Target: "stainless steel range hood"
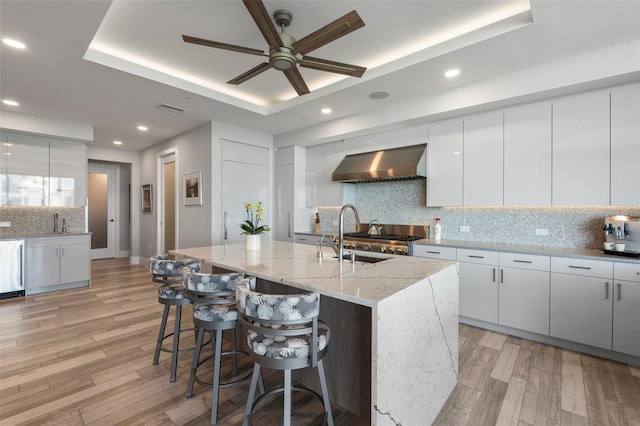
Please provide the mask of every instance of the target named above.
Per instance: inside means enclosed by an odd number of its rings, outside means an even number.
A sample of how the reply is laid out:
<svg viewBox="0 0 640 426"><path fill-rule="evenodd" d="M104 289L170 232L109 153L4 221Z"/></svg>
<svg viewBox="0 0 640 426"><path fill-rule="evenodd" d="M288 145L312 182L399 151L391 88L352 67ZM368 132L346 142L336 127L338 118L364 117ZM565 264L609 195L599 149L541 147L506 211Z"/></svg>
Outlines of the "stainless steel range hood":
<svg viewBox="0 0 640 426"><path fill-rule="evenodd" d="M426 143L412 146L355 154L346 156L332 174L332 182L369 182L389 180L397 180L414 179L426 177Z"/></svg>

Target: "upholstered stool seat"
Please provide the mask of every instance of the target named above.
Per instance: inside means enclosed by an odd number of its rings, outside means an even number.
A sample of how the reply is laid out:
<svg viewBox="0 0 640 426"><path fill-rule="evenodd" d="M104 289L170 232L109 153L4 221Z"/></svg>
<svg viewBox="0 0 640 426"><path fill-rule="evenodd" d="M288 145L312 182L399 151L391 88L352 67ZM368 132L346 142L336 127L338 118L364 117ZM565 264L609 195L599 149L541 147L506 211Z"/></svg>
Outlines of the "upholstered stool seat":
<svg viewBox="0 0 640 426"><path fill-rule="evenodd" d="M276 295L259 293L238 285L236 295L242 326L246 328L246 338L254 364L252 380L246 404L243 425L248 425L254 408L269 396L279 393L284 393L284 412L283 425L289 426L291 422L291 391L302 391L310 394L321 400L324 406L326 424L333 426L333 421L324 368L322 361L327 352L330 339L330 331L328 326L318 319L320 303L319 293L292 295ZM284 371L284 386L267 391L254 401L256 386L263 366ZM291 386L291 370L317 366L322 395L308 388L301 386Z"/></svg>
<svg viewBox="0 0 640 426"><path fill-rule="evenodd" d="M195 349L192 347L179 349L180 341L180 333L187 331L194 331L194 329L181 329L182 306L191 304L191 301L185 296L185 292L182 286L182 268L188 265L198 263L197 259L170 259L169 254L162 254L149 258L149 269L152 274L152 281L163 285L158 288L158 302L164 305L164 309L155 349L153 361L153 365L157 365L159 361L160 351L171 352L172 356L171 363L170 382L175 382L177 369L178 353L188 351ZM170 310L173 305L175 308L175 315L174 328L173 332L166 333L166 326ZM162 347L164 340L173 337L173 341L171 349Z"/></svg>
<svg viewBox="0 0 640 426"><path fill-rule="evenodd" d="M183 282L186 295L193 304L193 322L197 331L196 344L186 394L188 398L192 396L195 382L212 388L211 416L210 423L216 424L220 388L236 384L249 377L251 373L250 369L242 373L238 372L236 356L244 352L237 351L236 340L236 331L238 323L238 313L236 307L235 292L236 286L244 286L250 288L255 288L255 278L245 278L243 273L211 274L200 273L200 264L193 264L183 269ZM221 382L221 364L223 356L230 356L232 365L232 377L225 382ZM213 358L213 377L211 382L198 377L198 368ZM200 360L205 330L209 333L213 351L213 355ZM231 351L222 352L223 331L227 331L231 342Z"/></svg>

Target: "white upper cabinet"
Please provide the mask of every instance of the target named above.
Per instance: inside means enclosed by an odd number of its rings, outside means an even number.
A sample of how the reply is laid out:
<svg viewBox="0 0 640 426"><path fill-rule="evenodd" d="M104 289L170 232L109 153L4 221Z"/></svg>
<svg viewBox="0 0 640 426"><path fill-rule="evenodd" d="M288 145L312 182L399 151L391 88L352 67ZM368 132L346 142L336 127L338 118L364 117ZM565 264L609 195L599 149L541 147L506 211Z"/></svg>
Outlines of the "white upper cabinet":
<svg viewBox="0 0 640 426"><path fill-rule="evenodd" d="M430 125L428 129L427 158L427 206L463 206L463 128L461 120L454 120Z"/></svg>
<svg viewBox="0 0 640 426"><path fill-rule="evenodd" d="M36 136L9 133L1 135L2 145L2 167L0 167L0 185L2 192L0 199L0 205L19 206L82 206L86 204L87 156L87 149L84 143L51 139Z"/></svg>
<svg viewBox="0 0 640 426"><path fill-rule="evenodd" d="M88 162L87 161L87 147L83 143L51 141L49 152L50 169L49 176L49 206L82 206L86 204L86 187Z"/></svg>
<svg viewBox="0 0 640 426"><path fill-rule="evenodd" d="M463 198L465 206L503 206L503 113L501 111L464 118L464 150L463 173L464 189Z"/></svg>
<svg viewBox="0 0 640 426"><path fill-rule="evenodd" d="M551 206L552 128L551 103L527 105L506 110L504 114L504 205L511 206Z"/></svg>
<svg viewBox="0 0 640 426"><path fill-rule="evenodd" d="M610 94L603 92L597 92L558 100L553 103L553 173L552 204L561 206L606 205L610 203L609 187L610 175Z"/></svg>
<svg viewBox="0 0 640 426"><path fill-rule="evenodd" d="M611 205L640 205L640 88L639 86L612 91L611 97Z"/></svg>
<svg viewBox="0 0 640 426"><path fill-rule="evenodd" d="M332 174L344 157L343 146L343 142L339 141L311 147L307 148L306 153L306 207L329 206L340 206L346 203L354 202L355 197L355 184L345 184L332 181Z"/></svg>

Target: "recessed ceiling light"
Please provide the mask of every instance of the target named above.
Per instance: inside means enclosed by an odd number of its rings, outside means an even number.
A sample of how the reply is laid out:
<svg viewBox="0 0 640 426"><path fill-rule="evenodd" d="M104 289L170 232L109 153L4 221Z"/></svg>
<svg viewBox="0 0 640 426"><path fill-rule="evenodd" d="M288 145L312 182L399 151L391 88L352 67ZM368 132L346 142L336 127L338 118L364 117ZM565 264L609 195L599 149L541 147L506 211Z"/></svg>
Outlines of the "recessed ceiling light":
<svg viewBox="0 0 640 426"><path fill-rule="evenodd" d="M7 38L3 38L2 41L7 45L18 49L22 49L26 48L26 45L23 43L19 41L13 39Z"/></svg>
<svg viewBox="0 0 640 426"><path fill-rule="evenodd" d="M445 77L450 78L458 76L460 74L460 70L458 69L451 69L449 70L448 70L444 73Z"/></svg>
<svg viewBox="0 0 640 426"><path fill-rule="evenodd" d="M9 106L17 106L20 104L17 102L9 99L6 99L2 100L2 103Z"/></svg>
<svg viewBox="0 0 640 426"><path fill-rule="evenodd" d="M146 126L140 125L136 127L138 128L137 129L141 131L146 131L149 129Z"/></svg>
<svg viewBox="0 0 640 426"><path fill-rule="evenodd" d="M325 114L329 114L333 111L332 110L331 108L322 108L321 111L321 113Z"/></svg>
<svg viewBox="0 0 640 426"><path fill-rule="evenodd" d="M387 98L390 94L390 92L385 90L380 90L369 93L369 97L372 99L377 99L375 100Z"/></svg>
<svg viewBox="0 0 640 426"><path fill-rule="evenodd" d="M116 140L112 142L114 143L112 144L118 145L122 145L122 142L118 140Z"/></svg>

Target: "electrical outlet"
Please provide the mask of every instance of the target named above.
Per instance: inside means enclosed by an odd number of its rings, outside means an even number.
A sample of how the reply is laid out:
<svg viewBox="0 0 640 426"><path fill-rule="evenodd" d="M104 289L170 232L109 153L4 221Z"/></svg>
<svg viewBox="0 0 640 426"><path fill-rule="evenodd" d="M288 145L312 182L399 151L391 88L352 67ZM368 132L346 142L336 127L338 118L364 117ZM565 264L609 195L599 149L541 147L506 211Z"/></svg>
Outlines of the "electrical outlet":
<svg viewBox="0 0 640 426"><path fill-rule="evenodd" d="M460 226L459 231L465 233L469 233L470 231L470 226Z"/></svg>
<svg viewBox="0 0 640 426"><path fill-rule="evenodd" d="M535 229L535 235L538 236L548 236L549 234L549 233L548 229Z"/></svg>
<svg viewBox="0 0 640 426"><path fill-rule="evenodd" d="M11 222L9 221L0 221L0 227L11 227Z"/></svg>

